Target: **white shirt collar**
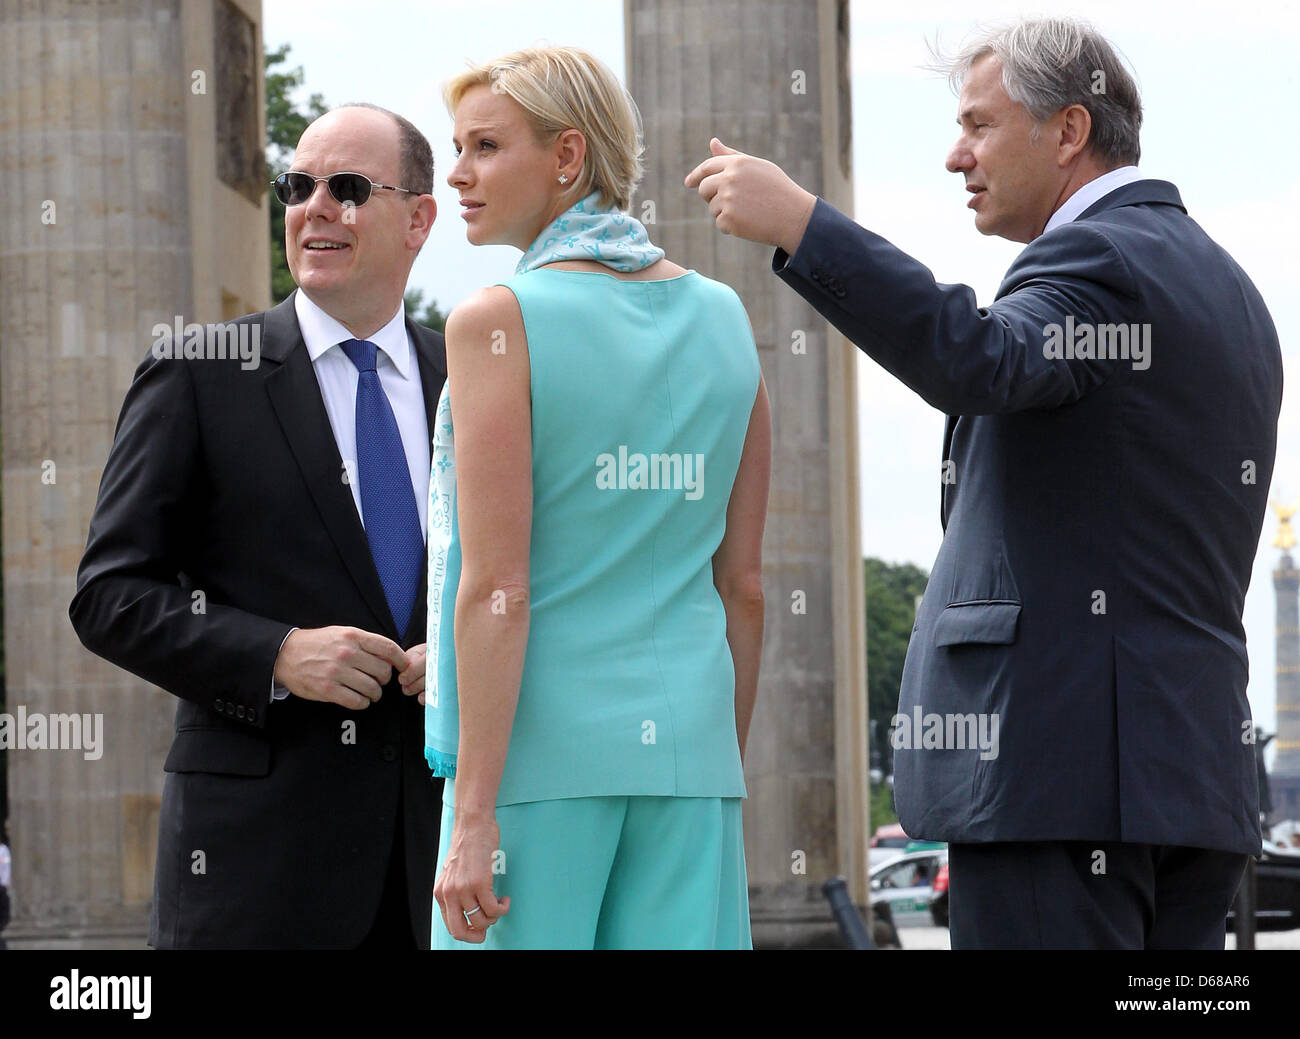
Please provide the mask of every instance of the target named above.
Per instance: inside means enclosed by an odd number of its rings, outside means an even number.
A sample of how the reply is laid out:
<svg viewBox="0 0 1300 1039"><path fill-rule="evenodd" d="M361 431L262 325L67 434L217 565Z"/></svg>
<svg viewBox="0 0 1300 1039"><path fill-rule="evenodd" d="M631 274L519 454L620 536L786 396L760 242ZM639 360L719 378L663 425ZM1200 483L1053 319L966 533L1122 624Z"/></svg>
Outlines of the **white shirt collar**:
<svg viewBox="0 0 1300 1039"><path fill-rule="evenodd" d="M1047 233L1057 227L1073 221L1097 201L1118 188L1144 178L1136 165L1128 165L1107 172L1078 188L1052 215L1045 227L1043 233Z"/></svg>
<svg viewBox="0 0 1300 1039"><path fill-rule="evenodd" d="M298 289L294 295L294 305L303 339L313 363L328 350L343 342L356 338L347 328L312 301L302 290ZM401 303L390 321L377 332L366 338L383 352L403 378L408 377L411 349L404 322L404 307Z"/></svg>

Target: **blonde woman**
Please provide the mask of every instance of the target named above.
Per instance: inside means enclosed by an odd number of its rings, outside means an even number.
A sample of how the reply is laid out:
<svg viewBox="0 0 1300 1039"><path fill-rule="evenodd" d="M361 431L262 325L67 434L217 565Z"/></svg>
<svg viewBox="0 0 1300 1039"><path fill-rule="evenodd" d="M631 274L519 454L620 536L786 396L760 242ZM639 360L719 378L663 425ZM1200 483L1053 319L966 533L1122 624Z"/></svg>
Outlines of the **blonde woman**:
<svg viewBox="0 0 1300 1039"><path fill-rule="evenodd" d="M628 211L641 172L639 119L633 101L603 63L573 47L523 50L464 72L445 85L457 157L447 182L459 192L471 244L511 244L523 252L514 278L481 290L455 309L447 323L448 381L437 413L430 512L429 661L426 756L445 788L433 927L435 948L751 948L741 817L743 753L756 692L763 623L761 552L770 471L770 414L745 309L732 289L668 261Z"/></svg>

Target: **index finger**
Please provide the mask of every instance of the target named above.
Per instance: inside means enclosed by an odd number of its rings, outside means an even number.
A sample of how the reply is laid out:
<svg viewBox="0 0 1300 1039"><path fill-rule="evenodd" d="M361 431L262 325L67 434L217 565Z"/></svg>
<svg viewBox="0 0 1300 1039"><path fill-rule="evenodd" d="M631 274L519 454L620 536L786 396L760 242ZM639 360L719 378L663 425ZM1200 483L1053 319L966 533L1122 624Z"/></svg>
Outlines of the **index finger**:
<svg viewBox="0 0 1300 1039"><path fill-rule="evenodd" d="M404 650L391 640L384 636L373 633L362 631L357 643L362 650L391 664L398 671L406 670L407 665L407 658Z"/></svg>
<svg viewBox="0 0 1300 1039"><path fill-rule="evenodd" d="M737 156L723 155L721 156L713 156L698 165L688 173L684 183L686 187L695 187L706 177L724 170L729 162Z"/></svg>

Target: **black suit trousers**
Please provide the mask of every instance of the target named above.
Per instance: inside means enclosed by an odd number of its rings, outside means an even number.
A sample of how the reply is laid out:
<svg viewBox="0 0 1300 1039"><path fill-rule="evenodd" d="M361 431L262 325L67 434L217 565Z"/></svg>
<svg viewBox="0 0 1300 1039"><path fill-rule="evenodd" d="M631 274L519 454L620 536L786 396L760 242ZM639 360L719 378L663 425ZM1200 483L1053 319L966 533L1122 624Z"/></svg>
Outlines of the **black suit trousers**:
<svg viewBox="0 0 1300 1039"><path fill-rule="evenodd" d="M1120 842L1054 841L1026 842L954 843L950 845L950 930L952 949L1224 949L1226 917L1248 862L1247 854L1197 848Z"/></svg>
<svg viewBox="0 0 1300 1039"><path fill-rule="evenodd" d="M366 937L357 947L358 951L370 951L385 952L418 950L418 944L412 928L411 913L408 896L405 841L403 835L404 828L400 823L396 828L377 915ZM399 821L404 817L401 804L396 815Z"/></svg>

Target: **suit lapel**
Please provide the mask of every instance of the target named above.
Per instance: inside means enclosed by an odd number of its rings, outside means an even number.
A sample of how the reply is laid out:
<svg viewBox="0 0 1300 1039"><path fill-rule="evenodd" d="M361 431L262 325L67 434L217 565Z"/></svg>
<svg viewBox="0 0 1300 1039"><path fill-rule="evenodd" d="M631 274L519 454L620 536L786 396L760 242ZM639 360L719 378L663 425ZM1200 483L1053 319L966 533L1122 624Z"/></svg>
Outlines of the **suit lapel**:
<svg viewBox="0 0 1300 1039"><path fill-rule="evenodd" d="M1145 204L1162 204L1176 206L1186 212L1176 187L1169 182L1144 179L1121 186L1099 199L1081 213L1076 219L1082 220L1104 211L1125 206ZM960 416L946 416L942 461L944 468L951 459L951 451L956 426L960 420ZM940 514L942 528L946 532L948 512L948 492L950 484L941 477L941 491ZM999 299L1006 294L1008 282L1005 278L997 293Z"/></svg>
<svg viewBox="0 0 1300 1039"><path fill-rule="evenodd" d="M388 638L399 639L350 488L344 481L343 465L306 346L302 339L291 296L265 314L262 356L276 362L265 377L265 386L280 425L300 469L323 524L336 545L352 579Z"/></svg>
<svg viewBox="0 0 1300 1039"><path fill-rule="evenodd" d="M947 466L951 459L951 448L955 429L959 416L946 415L944 439L941 467L941 507L940 511L941 527L946 533L947 517L947 500L949 483L947 479Z"/></svg>
<svg viewBox="0 0 1300 1039"><path fill-rule="evenodd" d="M414 343L421 379L429 435L431 443L433 431L431 424L446 377L445 341L441 334L411 321L408 316L406 323L410 339Z"/></svg>
<svg viewBox="0 0 1300 1039"><path fill-rule="evenodd" d="M437 405L446 377L445 345L442 335L415 323L408 316L406 320L407 329L416 354L425 406L426 427L431 457L432 453L433 425L437 411ZM411 623L427 615L421 607L426 603L428 566L421 566L419 582ZM427 547L427 522L424 535ZM410 627L405 636L410 637ZM417 641L425 642L423 636ZM427 487L425 491L427 502Z"/></svg>

